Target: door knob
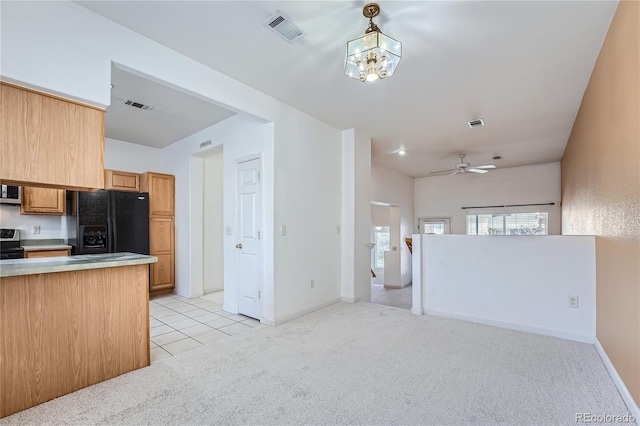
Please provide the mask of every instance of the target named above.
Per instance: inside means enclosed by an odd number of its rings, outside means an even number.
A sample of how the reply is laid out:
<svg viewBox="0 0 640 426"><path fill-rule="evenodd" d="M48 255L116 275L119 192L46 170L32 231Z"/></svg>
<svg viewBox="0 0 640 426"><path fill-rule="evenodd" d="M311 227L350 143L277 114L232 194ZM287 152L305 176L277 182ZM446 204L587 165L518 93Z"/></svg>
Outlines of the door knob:
<svg viewBox="0 0 640 426"><path fill-rule="evenodd" d="M243 244L239 243L237 245L236 243L236 248L241 249L242 249L242 245Z"/></svg>

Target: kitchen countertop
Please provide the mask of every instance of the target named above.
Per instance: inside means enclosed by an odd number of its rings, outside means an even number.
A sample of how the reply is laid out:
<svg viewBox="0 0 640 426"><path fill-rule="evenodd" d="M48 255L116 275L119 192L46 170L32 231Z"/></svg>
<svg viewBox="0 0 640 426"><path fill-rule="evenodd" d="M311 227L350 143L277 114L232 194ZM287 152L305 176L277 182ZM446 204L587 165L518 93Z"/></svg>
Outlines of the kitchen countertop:
<svg viewBox="0 0 640 426"><path fill-rule="evenodd" d="M71 249L71 245L59 244L53 244L49 245L23 245L22 247L26 253L26 251L34 251L57 250L62 250Z"/></svg>
<svg viewBox="0 0 640 426"><path fill-rule="evenodd" d="M114 253L70 256L43 258L4 260L0 260L0 277L4 277L50 273L103 268L128 266L153 263L157 262L157 257L126 252Z"/></svg>

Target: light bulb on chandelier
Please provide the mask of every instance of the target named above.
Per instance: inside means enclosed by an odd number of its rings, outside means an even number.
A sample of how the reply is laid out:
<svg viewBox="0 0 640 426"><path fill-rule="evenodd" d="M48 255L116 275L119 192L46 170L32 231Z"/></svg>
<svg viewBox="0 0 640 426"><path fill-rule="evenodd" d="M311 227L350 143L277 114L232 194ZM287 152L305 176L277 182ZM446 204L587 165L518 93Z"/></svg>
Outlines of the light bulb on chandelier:
<svg viewBox="0 0 640 426"><path fill-rule="evenodd" d="M369 25L364 35L347 43L347 56L345 64L345 74L350 77L359 79L363 82L369 82L385 78L393 74L401 58L401 53L402 47L400 42L389 37L382 33L380 28L371 20L380 13L380 6L375 3L368 3L363 9L363 15L369 19Z"/></svg>

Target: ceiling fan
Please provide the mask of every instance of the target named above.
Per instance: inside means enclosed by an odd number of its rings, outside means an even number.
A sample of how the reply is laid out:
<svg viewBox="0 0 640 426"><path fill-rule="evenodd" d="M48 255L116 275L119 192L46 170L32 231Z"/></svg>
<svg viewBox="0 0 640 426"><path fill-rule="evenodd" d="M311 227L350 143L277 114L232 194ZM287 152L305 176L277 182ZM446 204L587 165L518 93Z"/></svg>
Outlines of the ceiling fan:
<svg viewBox="0 0 640 426"><path fill-rule="evenodd" d="M476 166L472 166L468 163L464 162L465 154L459 154L460 159L461 159L460 163L456 164L453 169L443 170L429 173L432 174L439 174L441 173L452 172L448 175L454 175L460 173L469 172L483 174L488 172L487 168L488 169L493 169L497 167L492 164Z"/></svg>

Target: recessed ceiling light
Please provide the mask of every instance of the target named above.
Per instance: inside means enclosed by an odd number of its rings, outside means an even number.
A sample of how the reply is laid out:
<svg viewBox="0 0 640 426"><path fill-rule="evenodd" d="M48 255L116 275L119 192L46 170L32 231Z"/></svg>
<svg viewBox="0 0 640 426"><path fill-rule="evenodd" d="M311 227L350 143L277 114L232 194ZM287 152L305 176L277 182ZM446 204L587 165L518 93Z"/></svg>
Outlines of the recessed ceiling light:
<svg viewBox="0 0 640 426"><path fill-rule="evenodd" d="M402 149L398 150L398 155L403 156L406 154L406 150L404 148L400 148Z"/></svg>

